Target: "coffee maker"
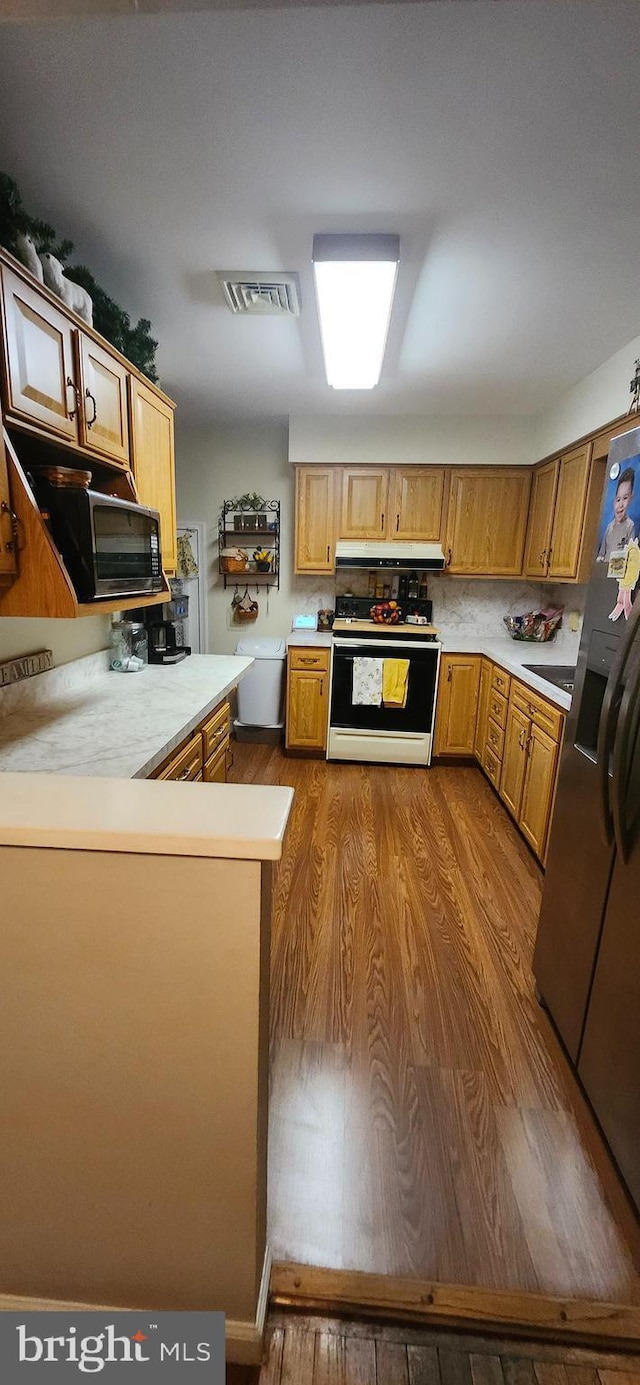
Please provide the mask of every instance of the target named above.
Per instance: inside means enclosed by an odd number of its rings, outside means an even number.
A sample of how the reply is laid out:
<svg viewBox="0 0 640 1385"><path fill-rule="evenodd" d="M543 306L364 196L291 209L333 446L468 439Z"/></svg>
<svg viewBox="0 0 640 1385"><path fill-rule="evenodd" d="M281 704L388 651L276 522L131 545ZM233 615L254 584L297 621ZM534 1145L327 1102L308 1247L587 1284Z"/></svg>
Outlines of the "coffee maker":
<svg viewBox="0 0 640 1385"><path fill-rule="evenodd" d="M148 663L173 664L178 663L191 654L191 647L181 642L183 622L188 618L189 596L175 594L171 600L160 605L144 609L144 618L148 633Z"/></svg>

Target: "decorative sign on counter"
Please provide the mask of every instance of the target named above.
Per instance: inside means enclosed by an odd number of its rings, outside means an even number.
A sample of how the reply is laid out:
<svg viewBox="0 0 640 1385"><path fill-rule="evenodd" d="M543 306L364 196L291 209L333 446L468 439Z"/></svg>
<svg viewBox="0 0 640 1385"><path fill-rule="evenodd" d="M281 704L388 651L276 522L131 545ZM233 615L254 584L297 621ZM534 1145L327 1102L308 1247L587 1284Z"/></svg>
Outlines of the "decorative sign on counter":
<svg viewBox="0 0 640 1385"><path fill-rule="evenodd" d="M0 687L17 682L42 672L52 669L53 665L53 655L51 650L42 650L35 653L8 660L0 663Z"/></svg>

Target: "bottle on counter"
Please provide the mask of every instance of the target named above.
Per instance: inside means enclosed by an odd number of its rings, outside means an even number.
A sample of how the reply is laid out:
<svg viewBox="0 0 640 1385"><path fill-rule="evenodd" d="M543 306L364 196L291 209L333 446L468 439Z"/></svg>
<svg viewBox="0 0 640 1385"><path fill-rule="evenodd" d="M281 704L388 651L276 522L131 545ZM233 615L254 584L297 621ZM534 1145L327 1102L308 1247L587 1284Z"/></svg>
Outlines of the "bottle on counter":
<svg viewBox="0 0 640 1385"><path fill-rule="evenodd" d="M421 600L426 600L428 595L427 582L427 577L426 572L420 575L419 588L419 596Z"/></svg>
<svg viewBox="0 0 640 1385"><path fill-rule="evenodd" d="M406 601L408 597L408 575L405 573L401 573L399 578L398 593L398 600L402 602Z"/></svg>
<svg viewBox="0 0 640 1385"><path fill-rule="evenodd" d="M408 582L407 596L409 600L417 599L419 595L419 581L416 571L411 571Z"/></svg>
<svg viewBox="0 0 640 1385"><path fill-rule="evenodd" d="M376 594L376 571L370 570L368 574L368 597L374 598Z"/></svg>

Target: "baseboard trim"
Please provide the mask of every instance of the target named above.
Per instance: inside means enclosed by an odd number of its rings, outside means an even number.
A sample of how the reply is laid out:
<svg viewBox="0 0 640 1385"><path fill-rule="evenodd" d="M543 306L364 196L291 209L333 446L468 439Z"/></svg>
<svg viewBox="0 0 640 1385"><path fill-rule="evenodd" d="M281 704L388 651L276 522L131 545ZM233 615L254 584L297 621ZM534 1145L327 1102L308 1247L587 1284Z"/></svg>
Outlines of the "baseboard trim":
<svg viewBox="0 0 640 1385"><path fill-rule="evenodd" d="M285 1262L274 1263L271 1276L271 1302L279 1306L331 1314L342 1313L444 1328L497 1334L510 1337L636 1352L640 1351L640 1307L511 1291L487 1290L475 1287L446 1285L407 1277L385 1276L352 1271L331 1270Z"/></svg>
<svg viewBox="0 0 640 1385"><path fill-rule="evenodd" d="M263 1355L264 1336L272 1263L271 1251L268 1246L265 1251L257 1303L255 1321L234 1320L227 1317L225 1327L227 1361L240 1365L260 1365ZM127 1311L150 1313L150 1306L143 1309L119 1305L94 1303L5 1294L0 1294L0 1311L28 1312L33 1311L72 1312L93 1311L108 1313Z"/></svg>

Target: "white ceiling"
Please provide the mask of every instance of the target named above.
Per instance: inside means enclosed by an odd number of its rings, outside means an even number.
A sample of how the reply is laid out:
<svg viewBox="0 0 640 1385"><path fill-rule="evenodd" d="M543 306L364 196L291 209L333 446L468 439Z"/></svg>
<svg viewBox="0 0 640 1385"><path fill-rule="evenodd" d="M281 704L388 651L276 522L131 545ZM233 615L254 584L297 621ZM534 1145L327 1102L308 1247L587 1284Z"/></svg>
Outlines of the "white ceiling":
<svg viewBox="0 0 640 1385"><path fill-rule="evenodd" d="M163 385L179 402L183 419L321 413L522 414L538 412L640 331L640 180L637 175L640 81L637 0L439 0L435 3L124 15L2 26L0 57L0 167L16 176L29 211L46 216L76 242L77 256L133 315L149 315L160 343L158 362ZM383 380L374 392L338 394L325 385L310 269L313 232L372 229L401 234L402 263ZM223 304L215 269L297 270L304 306L300 319L234 318Z"/></svg>

